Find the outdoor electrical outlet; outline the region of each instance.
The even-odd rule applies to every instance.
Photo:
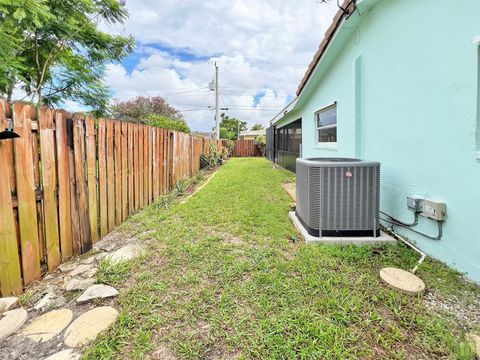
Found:
[[[424,199],[418,196],[408,196],[407,199],[407,206],[409,210],[415,213],[420,213],[423,211],[423,207]]]
[[[428,218],[439,221],[441,221],[445,220],[446,212],[446,204],[441,202],[438,202],[430,200],[424,200],[423,209],[421,215]]]

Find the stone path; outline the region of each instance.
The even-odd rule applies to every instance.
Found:
[[[95,340],[100,333],[108,329],[117,320],[118,312],[114,307],[119,293],[117,289],[104,284],[96,284],[96,275],[101,261],[108,261],[112,264],[131,260],[143,254],[144,248],[138,244],[120,244],[116,241],[108,241],[107,237],[96,244],[96,248],[91,253],[61,265],[55,273],[46,275],[42,282],[34,285],[35,291],[29,306],[21,308],[16,297],[0,298],[0,359],[5,360],[15,359],[50,360],[80,360],[83,347]],[[121,238],[116,236],[112,234],[114,240]]]

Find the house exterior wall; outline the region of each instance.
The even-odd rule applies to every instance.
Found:
[[[322,76],[310,78],[310,90],[306,90],[292,116],[288,114],[280,123],[291,122],[290,117],[302,117],[302,158],[326,156],[356,157],[381,161],[381,210],[409,223],[414,216],[406,208],[406,195],[418,195],[445,202],[447,206],[447,219],[444,225],[444,234],[442,240],[431,240],[399,227],[398,231],[415,242],[427,253],[468,274],[470,278],[480,281],[480,162],[477,158],[480,137],[479,82],[479,51],[473,40],[480,35],[480,0],[453,1],[449,0],[382,0],[370,9],[361,7],[366,0],[359,3],[360,17],[356,13],[358,24],[348,29],[350,20],[343,25],[351,32],[348,39],[329,66]],[[314,112],[337,101],[337,122],[338,140],[336,145],[316,143],[314,127]],[[421,217],[416,229],[434,235],[438,231],[435,221]],[[328,51],[334,51],[336,45],[334,40]]]

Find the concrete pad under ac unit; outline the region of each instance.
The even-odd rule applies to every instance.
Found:
[[[294,225],[300,232],[305,239],[306,243],[334,244],[351,244],[360,245],[373,244],[392,243],[396,243],[396,239],[387,234],[383,232],[380,233],[380,236],[376,237],[316,237],[309,234],[296,215],[294,211],[289,212],[289,216],[292,221]]]

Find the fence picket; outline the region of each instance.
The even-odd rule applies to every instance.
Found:
[[[121,215],[122,207],[122,203],[121,180],[121,163],[122,165],[121,156],[121,124],[118,120],[113,122],[114,128],[114,163],[115,171],[114,169],[115,203],[115,225],[119,225],[122,221],[122,213]]]
[[[134,124],[128,122],[128,139],[127,143],[128,151],[128,212],[129,214],[133,212],[135,208],[134,205],[134,146]]]
[[[99,238],[98,231],[98,211],[97,188],[98,181],[97,180],[97,162],[96,149],[95,126],[95,122],[92,117],[88,117],[85,119],[86,137],[86,150],[87,172],[88,195],[89,213],[90,229],[92,238],[92,242],[96,242]]]
[[[72,242],[71,207],[70,186],[69,160],[67,138],[67,115],[65,111],[57,110],[55,113],[55,118],[57,155],[58,183],[58,201],[59,223],[60,246],[62,259],[70,258],[73,255]]]
[[[30,110],[30,106],[19,103],[16,103],[13,108],[14,131],[21,136],[14,141],[15,151],[15,165],[17,184],[17,195],[18,207],[19,227],[21,243],[23,276],[25,285],[29,284],[33,281],[39,279],[41,275],[40,270],[40,256],[38,232],[36,200],[34,174],[33,164],[31,119],[27,117],[26,113]]]
[[[112,231],[115,225],[115,185],[114,178],[115,174],[114,153],[114,135],[113,120],[106,120],[106,130],[107,128],[106,139],[107,142],[106,147],[106,155],[107,177],[107,208],[108,230],[109,232]]]
[[[0,230],[1,234],[0,249],[0,291],[5,297],[12,294],[17,295],[23,293],[23,288],[20,264],[17,242],[15,218],[12,201],[11,176],[0,176]],[[9,166],[12,145],[13,140],[5,140],[0,143],[0,168],[10,172],[14,168]],[[4,100],[0,99],[0,131],[5,130],[8,126],[6,118],[7,109],[6,108],[7,104]]]
[[[45,240],[48,270],[53,270],[61,263],[59,235],[58,231],[57,202],[56,192],[57,188],[56,179],[55,147],[54,126],[54,115],[53,110],[46,108],[40,108],[39,111],[40,145],[41,157],[43,193],[43,212],[45,231]]]
[[[88,251],[92,248],[92,242],[91,229],[89,215],[88,190],[85,171],[85,123],[83,119],[74,116],[73,123],[73,135],[75,171],[75,206],[78,210],[77,212],[79,229],[79,253],[82,254]]]
[[[100,209],[99,213],[100,225],[100,237],[105,236],[108,232],[108,217],[107,194],[107,180],[106,145],[106,120],[100,119],[98,122],[98,132],[97,136],[98,142],[98,157],[99,179],[99,205]]]
[[[122,208],[122,222],[126,220],[128,213],[128,179],[127,172],[128,174],[128,157],[127,152],[128,124],[125,122],[121,122],[121,165],[122,169],[121,174],[121,186]]]

